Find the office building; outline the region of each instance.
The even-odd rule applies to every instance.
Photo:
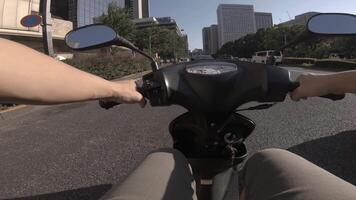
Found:
[[[204,27],[202,32],[203,36],[203,53],[206,54],[210,54],[211,49],[210,48],[210,40],[211,42],[210,33],[210,27]]]
[[[273,24],[272,13],[259,12],[255,12],[256,28],[257,32],[260,29],[265,29],[273,26]]]
[[[150,9],[149,0],[142,0],[142,18],[149,18],[150,16]]]
[[[104,14],[107,14],[108,7],[110,3],[115,2],[119,7],[124,8],[125,8],[125,0],[76,0],[76,7],[77,11],[76,15],[77,16],[72,18],[76,18],[76,24],[78,27],[94,23],[94,19]]]
[[[211,55],[217,53],[218,49],[219,49],[218,38],[218,26],[216,25],[210,25],[212,26],[203,28],[203,53],[207,55]]]
[[[127,8],[131,14],[132,18],[132,19],[136,19],[147,18],[149,17],[149,0],[124,0],[125,8]]]
[[[278,25],[287,26],[302,25],[306,26],[306,25],[310,18],[320,13],[317,12],[309,12],[295,16],[295,19],[287,21],[283,23],[282,23]]]
[[[218,20],[219,47],[222,47],[225,43],[236,40],[250,33],[256,33],[256,24],[254,11],[254,7],[251,5],[227,4],[220,4],[217,10]]]

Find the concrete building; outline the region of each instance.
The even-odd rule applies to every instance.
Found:
[[[272,13],[259,12],[255,12],[256,28],[257,32],[260,29],[265,29],[273,26],[273,22]]]
[[[217,10],[218,19],[219,47],[222,47],[225,43],[236,40],[250,33],[256,33],[256,24],[254,11],[254,7],[251,5],[227,4],[220,4]]]
[[[305,26],[310,18],[316,15],[316,14],[320,14],[317,12],[309,12],[305,13],[295,16],[295,19],[288,21],[285,22],[278,25],[286,26],[303,25]]]
[[[272,13],[254,12],[254,8],[253,5],[226,4],[220,4],[217,10],[218,22],[218,34],[219,48],[221,48],[224,44],[228,42],[237,40],[242,37],[246,36],[247,34],[254,33],[261,28],[265,28],[272,27],[273,25]]]
[[[217,53],[218,49],[219,49],[218,38],[218,26],[216,25],[210,25],[212,26],[203,28],[203,53],[207,55],[211,55]]]
[[[22,43],[35,49],[43,52],[42,31],[42,27],[38,26],[31,28],[23,27],[20,22],[23,17],[32,14],[40,14],[40,0],[0,0],[0,37],[16,41]],[[58,18],[57,19],[55,15],[52,23],[53,31],[54,47],[56,52],[60,51],[64,51],[67,49],[64,42],[64,37],[69,31],[73,29],[73,25],[72,22]]]
[[[174,19],[170,17],[158,17],[160,18],[156,18],[158,22],[160,27],[164,27],[168,29],[176,31],[176,32],[179,36],[183,36],[182,29],[180,29],[180,28]]]

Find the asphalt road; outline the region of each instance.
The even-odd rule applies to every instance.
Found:
[[[97,199],[110,189],[113,184],[120,183],[131,170],[135,168],[148,152],[161,147],[168,147],[172,145],[168,130],[168,123],[186,110],[175,106],[167,108],[153,108],[149,107],[142,109],[135,105],[123,105],[109,111],[100,109],[96,102],[47,107],[30,107],[0,115],[0,199],[18,199],[22,200],[35,199]],[[257,125],[256,130],[246,142],[250,153],[266,148],[276,147],[290,150],[356,185],[356,144],[356,96],[348,95],[344,100],[337,102],[319,98],[312,99],[296,103],[288,100],[268,110],[242,113],[255,121]],[[291,67],[293,77],[305,70]]]

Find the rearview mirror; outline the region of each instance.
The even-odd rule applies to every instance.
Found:
[[[356,15],[346,14],[328,13],[324,13],[326,14],[319,14],[312,17],[308,22],[307,27],[310,32],[314,34],[323,35],[356,35]]]
[[[113,45],[118,38],[118,37],[117,33],[110,27],[105,25],[99,24],[93,24],[95,25],[84,26],[70,32],[66,35],[65,40],[66,44],[72,49],[77,50],[84,50],[97,48],[107,46]]]

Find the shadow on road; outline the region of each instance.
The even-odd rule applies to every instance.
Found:
[[[37,196],[23,197],[11,199],[5,199],[8,200],[85,200],[97,200],[99,199],[112,188],[112,185],[106,184],[108,185],[101,185],[85,188],[83,188],[55,193],[39,195]]]
[[[300,144],[290,148],[289,150],[301,156],[319,166],[339,177],[355,185],[356,185],[356,130],[352,130],[354,131],[349,131],[340,133],[334,136],[323,138]]]

